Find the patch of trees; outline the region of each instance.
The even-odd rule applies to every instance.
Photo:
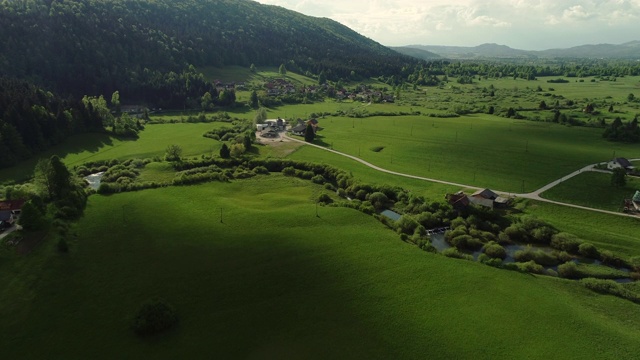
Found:
[[[637,115],[634,119],[625,124],[622,121],[620,117],[616,117],[612,123],[607,126],[602,136],[607,139],[611,141],[627,142],[631,143],[635,143],[640,141],[640,129],[638,125],[638,120]]]
[[[8,167],[18,162],[61,142],[72,134],[103,130],[103,116],[89,104],[79,101],[63,99],[45,90],[21,81],[0,77],[0,168]]]
[[[568,80],[561,78],[557,78],[559,79],[555,79],[547,80],[547,83],[569,83],[569,80]]]

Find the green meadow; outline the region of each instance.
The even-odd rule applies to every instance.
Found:
[[[570,179],[543,193],[542,196],[552,200],[584,206],[612,211],[622,211],[625,199],[631,199],[637,190],[640,190],[640,179],[635,177],[627,176],[627,181],[625,187],[613,187],[611,184],[611,175],[597,172],[586,172]]]
[[[389,359],[432,358],[441,359],[588,358],[611,359],[632,358],[640,349],[640,317],[633,302],[596,294],[571,281],[512,272],[423,252],[399,239],[397,235],[371,217],[347,208],[321,207],[317,218],[312,200],[322,189],[308,182],[275,174],[249,180],[150,190],[107,196],[92,195],[85,215],[72,230],[71,252],[63,256],[52,251],[53,244],[45,243],[28,256],[19,256],[5,249],[0,252],[0,279],[5,286],[0,298],[0,346],[4,358],[112,358],[117,357],[171,359],[176,357],[263,358],[370,358]],[[130,318],[144,300],[159,296],[174,304],[180,317],[178,327],[167,333],[150,339],[136,337],[129,328]]]
[[[570,127],[549,123],[507,119],[488,115],[470,115],[457,118],[431,118],[423,116],[379,116],[356,119],[341,117],[320,118],[320,124],[323,128],[316,142],[348,154],[358,156],[367,161],[390,170],[509,192],[530,192],[588,164],[605,161],[611,158],[614,151],[619,155],[631,158],[640,156],[640,149],[633,145],[608,142],[600,137],[603,130],[585,127]]]

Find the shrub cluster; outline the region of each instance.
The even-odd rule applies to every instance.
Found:
[[[624,287],[624,285],[618,283],[612,280],[607,280],[591,278],[587,278],[580,280],[580,283],[589,289],[598,293],[603,294],[608,294],[623,298],[631,301],[635,303],[640,303],[640,295]]]
[[[137,335],[144,336],[153,335],[170,329],[176,325],[178,321],[178,318],[174,307],[162,299],[151,299],[142,305],[133,319],[132,324],[132,328]]]
[[[246,131],[253,132],[253,127],[251,123],[247,121],[235,121],[232,127],[223,127],[216,129],[210,130],[203,134],[204,137],[225,141],[229,140],[234,139],[238,136],[242,136]]]

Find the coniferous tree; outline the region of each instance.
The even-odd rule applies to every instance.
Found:
[[[305,141],[308,142],[313,142],[313,141],[315,138],[315,134],[313,126],[309,123],[305,131]]]
[[[230,158],[230,150],[226,143],[223,143],[219,153],[220,157],[226,159]]]

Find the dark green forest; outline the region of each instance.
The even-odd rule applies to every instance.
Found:
[[[17,162],[60,142],[70,135],[90,131],[103,131],[103,118],[100,113],[89,104],[78,99],[78,101],[63,99],[26,82],[4,78],[0,78],[0,168],[10,166]]]
[[[78,96],[109,94],[117,90],[129,101],[143,101],[160,106],[175,106],[176,99],[185,96],[200,96],[206,91],[204,83],[190,75],[189,66],[261,65],[276,66],[284,63],[290,71],[317,74],[324,70],[330,79],[345,78],[356,75],[365,77],[396,74],[404,66],[413,65],[419,61],[395,52],[329,19],[309,17],[280,7],[268,6],[245,0],[62,0],[4,0],[0,6],[0,69],[2,75],[22,78],[66,94]]]

